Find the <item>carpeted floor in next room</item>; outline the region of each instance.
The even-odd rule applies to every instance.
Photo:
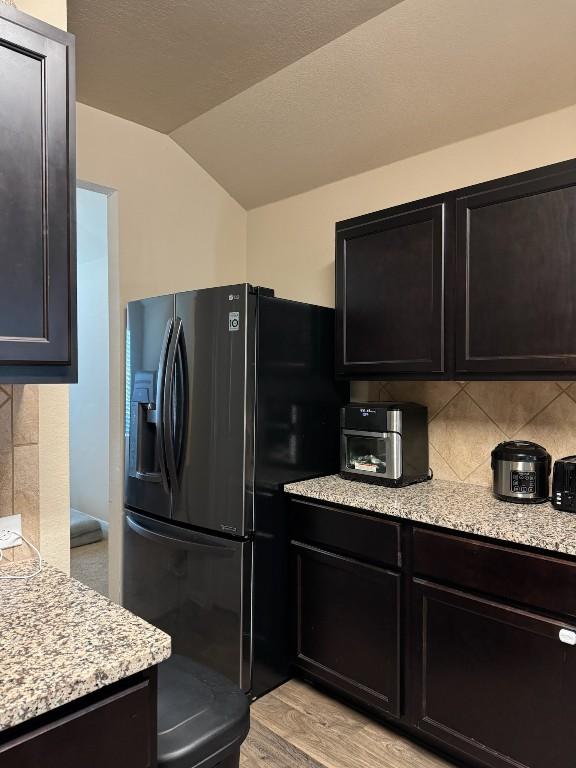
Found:
[[[71,576],[81,582],[103,595],[108,596],[108,539],[105,538],[96,543],[75,547],[71,549]]]

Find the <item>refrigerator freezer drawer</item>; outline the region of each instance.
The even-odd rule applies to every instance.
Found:
[[[188,529],[131,512],[126,514],[123,575],[124,607],[169,634],[172,639],[172,652],[189,657],[222,673],[248,693],[251,687],[252,649],[252,542],[248,540],[234,540]]]

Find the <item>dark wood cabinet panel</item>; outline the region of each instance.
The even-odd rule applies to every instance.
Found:
[[[337,374],[351,378],[450,378],[454,379],[569,378],[576,376],[576,207],[576,160],[572,160],[457,190],[336,224]]]
[[[338,223],[336,229],[337,372],[344,375],[377,376],[406,373],[439,375],[445,373],[446,357],[444,346],[445,337],[444,277],[446,256],[445,219],[447,214],[444,200],[435,198],[357,219]]]
[[[134,680],[128,680],[110,686],[59,709],[4,732],[0,735],[0,765],[4,768],[36,768],[41,765],[45,768],[101,768],[105,766],[121,766],[125,768],[156,768],[156,667]]]
[[[456,257],[456,375],[477,372],[486,374],[511,373],[531,375],[553,371],[561,373],[576,371],[576,230],[573,223],[576,219],[576,163],[565,163],[473,187],[456,195],[457,240]]]
[[[74,37],[3,5],[0,11],[0,145],[0,264],[2,275],[0,283],[0,381],[74,380],[76,366],[75,261],[75,150]]]
[[[329,684],[360,702],[395,716],[400,715],[400,575],[307,545],[292,542],[296,583],[296,608],[297,618],[296,665],[314,678]]]
[[[576,192],[576,164],[562,164],[482,185],[458,193],[456,201],[457,240],[456,259],[457,312],[456,317],[456,375],[475,372],[531,374],[576,371]]]
[[[573,726],[573,691],[576,684],[576,648],[560,641],[559,634],[562,629],[576,629],[570,625],[453,590],[416,580],[414,586],[414,604],[416,633],[414,658],[418,695],[415,724],[419,730],[470,756],[489,768],[572,768],[576,751],[576,733]]]
[[[303,499],[293,498],[290,503],[291,524],[293,537],[299,541],[318,545],[333,552],[350,555],[363,561],[385,566],[400,567],[400,527],[398,523],[318,503],[309,502]]]
[[[474,540],[455,534],[450,534],[428,529],[415,528],[413,532],[413,552],[412,565],[414,574],[469,590],[486,593],[512,603],[524,604],[547,612],[576,618],[576,563],[550,555],[529,552],[498,544]]]

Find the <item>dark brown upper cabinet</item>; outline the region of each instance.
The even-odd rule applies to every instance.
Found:
[[[443,198],[431,198],[417,203],[397,207],[387,211],[342,222],[336,225],[336,240],[337,374],[353,377],[395,376],[402,374],[442,376],[446,371],[444,278],[446,267],[446,205]]]
[[[576,378],[576,161],[571,160],[411,203],[336,224],[337,375],[352,378],[396,378],[513,379]]]
[[[0,6],[0,233],[0,382],[74,381],[76,377],[76,324],[75,141],[74,37],[6,6]]]
[[[478,372],[497,375],[502,373],[531,374],[576,372],[576,163],[570,162],[507,178],[462,191],[456,195],[457,238],[456,275],[457,310],[456,319],[456,375]]]

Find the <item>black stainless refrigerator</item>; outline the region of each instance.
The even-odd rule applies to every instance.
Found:
[[[126,344],[126,447],[123,599],[125,607],[172,635],[173,652],[188,656],[221,672],[256,697],[287,679],[290,637],[288,569],[289,520],[282,485],[288,482],[338,471],[339,411],[348,389],[334,380],[334,310],[275,298],[272,291],[241,284],[145,299],[129,303]]]

